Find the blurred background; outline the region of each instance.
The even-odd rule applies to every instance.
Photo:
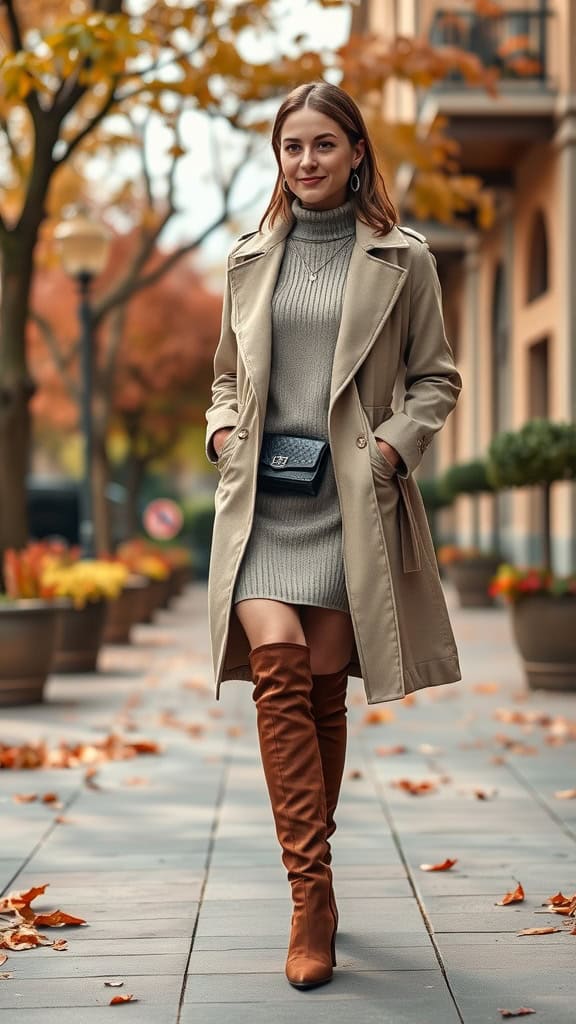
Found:
[[[216,474],[204,457],[204,421],[219,330],[226,251],[239,232],[256,229],[276,177],[268,134],[274,113],[286,92],[300,82],[323,78],[346,87],[362,107],[402,223],[425,234],[436,257],[443,290],[447,332],[465,383],[461,400],[416,471],[438,549],[522,564],[552,562],[558,574],[576,570],[576,445],[572,428],[576,403],[576,6],[572,0],[451,0],[359,0],[355,3],[210,0],[13,0],[0,6],[1,89],[0,96],[0,262],[0,551],[55,534],[77,543],[89,457],[94,550],[102,554],[146,532],[142,516],[153,498],[173,498],[184,514],[177,540],[191,548],[196,576],[206,575]],[[394,403],[403,403],[401,380]]]

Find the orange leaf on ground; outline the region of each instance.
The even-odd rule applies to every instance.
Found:
[[[67,824],[72,822],[74,820],[69,817],[67,817],[63,815],[58,815],[54,817],[54,822],[60,824]]]
[[[0,979],[3,980],[7,980],[13,978],[13,972],[2,972],[4,973],[0,973]]]
[[[63,951],[68,949],[68,944],[66,939],[56,939],[52,944],[52,948],[57,951]]]
[[[362,779],[363,777],[363,772],[357,769],[352,769],[348,774],[348,778],[352,779],[353,780]]]
[[[525,895],[522,885],[518,882],[517,888],[513,891],[507,893],[502,899],[495,904],[502,906],[524,901]]]
[[[568,789],[555,791],[554,795],[556,799],[576,799],[576,788],[571,788],[573,789]]]
[[[457,859],[453,859],[447,858],[444,862],[432,865],[430,864],[421,864],[419,869],[426,871],[445,871],[449,870],[457,863]]]
[[[540,928],[532,928],[524,929],[517,933],[518,936],[522,936],[541,935],[551,934],[555,932],[560,932],[562,929],[555,927],[544,927]]]
[[[29,906],[32,901],[44,893],[48,886],[48,883],[41,886],[31,888],[25,891],[12,891],[7,896],[0,900],[0,913],[7,913],[19,910],[24,907]]]
[[[8,959],[8,958],[7,954],[0,954],[0,966],[4,964]]]
[[[31,793],[27,794],[21,793],[23,794],[14,794],[13,797],[14,802],[19,803],[29,803],[34,802],[38,799],[38,795],[35,793]]]
[[[395,720],[395,712],[391,709],[383,708],[367,711],[362,720],[362,724],[367,725],[376,725],[388,723]]]
[[[565,896],[560,892],[554,896],[547,899],[548,908],[551,912],[567,916],[576,916],[576,894],[569,896]]]
[[[489,695],[497,692],[500,688],[500,684],[496,682],[481,682],[474,685],[473,690],[476,693],[485,695]]]
[[[480,787],[476,787],[473,791],[474,796],[479,800],[487,800],[492,798],[496,795],[497,791],[495,788],[488,790],[484,789]]]
[[[404,778],[391,781],[393,787],[398,788],[412,795],[421,795],[430,793],[436,790],[437,786],[435,782],[431,780],[425,780],[417,781]]]
[[[536,1011],[533,1009],[525,1007],[521,1007],[516,1010],[511,1010],[498,1008],[498,1012],[505,1018],[517,1017],[535,1013]]]
[[[0,936],[0,947],[13,950],[22,950],[35,948],[42,945],[51,945],[52,940],[37,932],[33,926],[25,925],[21,925],[3,932]]]
[[[87,923],[85,920],[68,914],[60,910],[56,910],[46,914],[39,914],[35,917],[34,924],[43,927],[61,927],[67,925],[82,925]]]
[[[50,792],[43,794],[42,798],[42,802],[46,804],[51,804],[58,803],[59,799],[58,794]]]
[[[127,995],[122,995],[114,996],[110,1001],[109,1005],[113,1005],[131,1002],[132,1001],[136,1001],[132,993]]]
[[[398,745],[386,746],[382,746],[375,748],[375,752],[377,756],[390,756],[402,754],[406,753],[408,749],[406,746],[399,744]]]

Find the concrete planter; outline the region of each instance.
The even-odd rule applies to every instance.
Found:
[[[132,641],[130,635],[132,626],[139,621],[144,611],[145,592],[149,582],[142,577],[140,581],[129,582],[116,600],[107,602],[107,609],[103,640],[104,643],[117,644],[128,644]]]
[[[550,596],[543,594],[524,595],[511,605],[513,632],[523,661],[527,684],[530,689],[569,692],[576,692],[576,595]]]
[[[17,600],[13,602],[0,604],[0,706],[7,706],[34,703],[43,700],[44,686],[52,665],[55,646],[57,622],[61,609],[61,603],[39,600]]]
[[[52,670],[59,673],[96,672],[99,652],[102,645],[107,611],[107,601],[103,601],[88,603],[83,609],[77,609],[72,606],[61,610],[59,615],[56,642],[56,648]]]
[[[455,587],[461,607],[485,607],[494,605],[494,600],[488,591],[489,585],[503,559],[499,556],[494,557],[466,558],[454,561],[446,566],[446,576]]]

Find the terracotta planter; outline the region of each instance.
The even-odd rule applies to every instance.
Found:
[[[53,671],[60,673],[93,672],[97,669],[98,655],[102,644],[107,611],[107,601],[89,602],[82,610],[71,607],[61,610],[59,615]]]
[[[132,626],[139,621],[144,609],[145,593],[148,584],[147,580],[143,579],[139,582],[128,583],[117,599],[107,602],[107,611],[103,639],[103,643],[118,644],[127,644],[131,642],[130,633]]]
[[[527,684],[530,689],[576,692],[576,595],[567,594],[559,597],[542,594],[524,595],[511,606],[513,632],[523,661]]]
[[[45,683],[51,668],[55,646],[57,622],[62,604],[40,600],[20,600],[13,603],[0,604],[0,706],[7,706],[34,703],[42,700]]]
[[[446,566],[446,576],[456,589],[461,607],[484,607],[493,605],[494,600],[488,592],[490,582],[502,560],[499,555],[492,558],[466,558],[454,561]]]

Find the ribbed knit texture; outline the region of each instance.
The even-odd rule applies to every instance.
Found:
[[[331,211],[306,210],[296,198],[291,206],[296,220],[286,242],[285,250],[272,301],[272,338],[271,371],[264,431],[328,439],[327,422],[333,356],[340,323],[344,290],[355,236],[355,215],[349,202]],[[290,603],[348,610],[342,554],[341,516],[332,463],[329,459],[318,496],[257,494],[253,527],[236,582],[234,601],[255,597],[270,598]],[[319,275],[313,282],[305,264]]]

